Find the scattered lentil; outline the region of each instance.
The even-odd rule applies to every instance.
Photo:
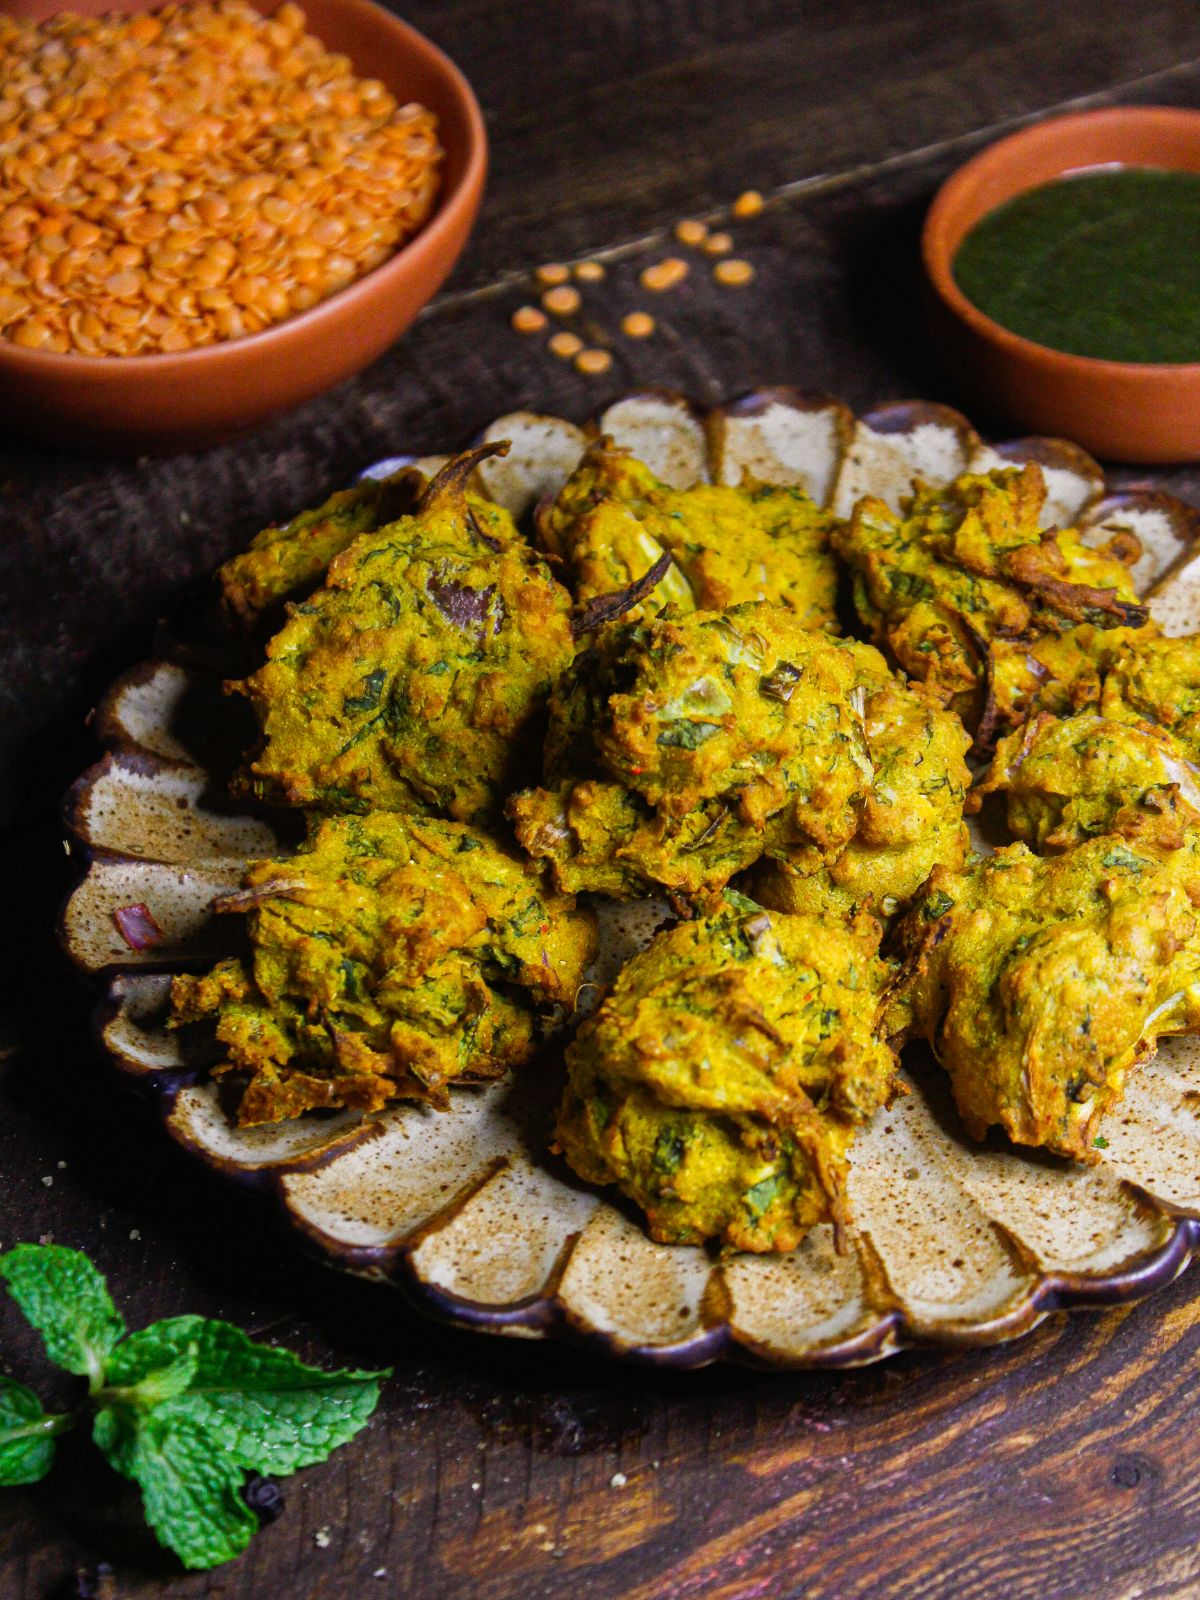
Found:
[[[703,221],[686,219],[675,224],[674,233],[677,240],[684,245],[695,246],[702,244],[708,233],[708,227]]]
[[[545,310],[556,316],[564,316],[571,315],[578,311],[581,303],[581,297],[578,290],[570,286],[557,286],[547,290],[541,298],[541,303]]]
[[[441,156],[433,114],[416,104],[400,106],[380,81],[355,77],[349,61],[306,32],[304,12],[289,0],[266,18],[243,0],[189,0],[154,13],[86,18],[65,12],[36,24],[0,15],[0,336],[24,348],[101,357],[181,350],[251,333],[309,307],[387,259],[427,218],[438,187]]]
[[[622,331],[626,336],[639,339],[648,337],[654,333],[656,325],[654,318],[647,313],[640,311],[633,311],[624,317],[621,325]]]
[[[654,265],[645,268],[640,275],[640,281],[643,287],[654,292],[662,292],[674,288],[686,278],[689,270],[688,263],[680,258],[670,257]]]
[[[749,262],[742,259],[732,258],[718,261],[713,268],[713,275],[717,282],[725,286],[742,286],[751,282],[755,275],[755,270]]]
[[[564,284],[569,280],[570,272],[567,266],[557,263],[550,263],[538,267],[535,271],[535,277],[542,286],[555,286]]]
[[[736,217],[744,218],[756,215],[762,210],[765,202],[761,193],[756,190],[746,190],[735,201],[732,208],[732,212]]]
[[[574,274],[577,280],[587,282],[597,282],[603,280],[606,276],[606,270],[601,262],[593,260],[586,260],[577,264],[574,269]]]
[[[612,355],[606,350],[595,348],[587,348],[578,353],[574,363],[577,370],[587,375],[599,375],[608,370],[612,364]]]
[[[555,355],[563,359],[570,359],[577,355],[583,348],[583,341],[575,334],[565,331],[560,331],[551,337],[548,343],[549,350]]]
[[[515,331],[525,334],[529,334],[539,332],[547,326],[547,319],[543,312],[535,307],[526,305],[519,308],[512,315],[511,324]]]
[[[705,252],[711,255],[720,255],[727,254],[733,247],[733,239],[728,233],[722,232],[709,234],[703,245]]]

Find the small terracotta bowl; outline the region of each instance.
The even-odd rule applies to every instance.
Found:
[[[464,76],[432,42],[370,0],[302,0],[309,28],[331,49],[348,55],[359,75],[381,79],[402,102],[416,100],[436,112],[444,155],[440,200],[425,226],[388,261],[305,312],[253,335],[176,354],[99,358],[25,350],[0,340],[0,419],[14,430],[73,447],[112,453],[165,452],[210,444],[242,433],[269,416],[309,399],[365,367],[403,332],[443,282],[465,245],[482,196],[487,162],[486,136],[479,106]],[[7,0],[0,8],[11,16],[39,21],[66,8],[78,14],[130,13],[155,7],[126,0]],[[265,15],[275,9],[274,0],[251,0]]]
[[[956,286],[951,269],[954,256],[968,230],[987,213],[1018,194],[1070,172],[1111,163],[1200,171],[1200,112],[1163,107],[1110,109],[1064,116],[1034,126],[997,142],[954,173],[937,193],[923,228],[922,255],[928,282],[932,333],[948,365],[979,401],[1030,431],[1065,437],[1106,458],[1147,463],[1169,463],[1200,459],[1200,362],[1176,365],[1128,363],[1077,356],[1054,350],[1012,333],[976,308]]]

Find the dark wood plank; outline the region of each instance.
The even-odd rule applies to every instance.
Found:
[[[580,254],[730,201],[747,185],[765,188],[876,161],[1102,90],[1200,55],[1200,14],[1173,0],[1132,7],[1121,0],[1055,7],[1052,17],[1038,0],[961,0],[931,8],[867,0],[787,6],[765,0],[636,0],[423,0],[403,13],[439,41],[468,71],[487,114],[495,159],[484,224],[458,281],[472,285],[558,254]]]

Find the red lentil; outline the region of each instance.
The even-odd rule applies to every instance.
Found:
[[[748,284],[755,277],[755,271],[750,262],[740,259],[725,259],[717,262],[712,272],[717,282],[725,286],[742,286]]]
[[[242,0],[187,0],[154,13],[85,19],[65,12],[37,25],[0,15],[0,337],[26,348],[96,355],[128,355],[180,350],[242,336],[306,309],[388,258],[426,220],[437,192],[441,157],[433,114],[417,104],[401,106],[379,81],[355,77],[349,61],[306,32],[304,12],[289,0],[266,19]]]
[[[635,311],[627,314],[623,319],[621,325],[622,331],[627,337],[636,338],[645,338],[653,334],[656,326],[655,319],[647,313],[640,311]]]
[[[670,257],[654,265],[645,268],[640,275],[640,281],[643,287],[654,292],[662,292],[675,287],[687,277],[689,269],[687,262],[677,257]]]
[[[541,298],[542,307],[548,312],[557,316],[568,316],[574,314],[579,309],[581,302],[579,291],[569,286],[558,286],[548,289]]]
[[[519,308],[512,314],[511,323],[515,331],[526,334],[535,333],[544,329],[547,324],[547,319],[544,313],[535,307],[526,305]]]

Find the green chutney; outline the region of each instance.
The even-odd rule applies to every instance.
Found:
[[[1035,342],[1072,354],[1136,363],[1200,363],[1200,174],[1152,167],[1102,168],[1058,179],[1018,195],[983,217],[965,237],[952,262],[953,277],[968,299],[1000,325]]]

